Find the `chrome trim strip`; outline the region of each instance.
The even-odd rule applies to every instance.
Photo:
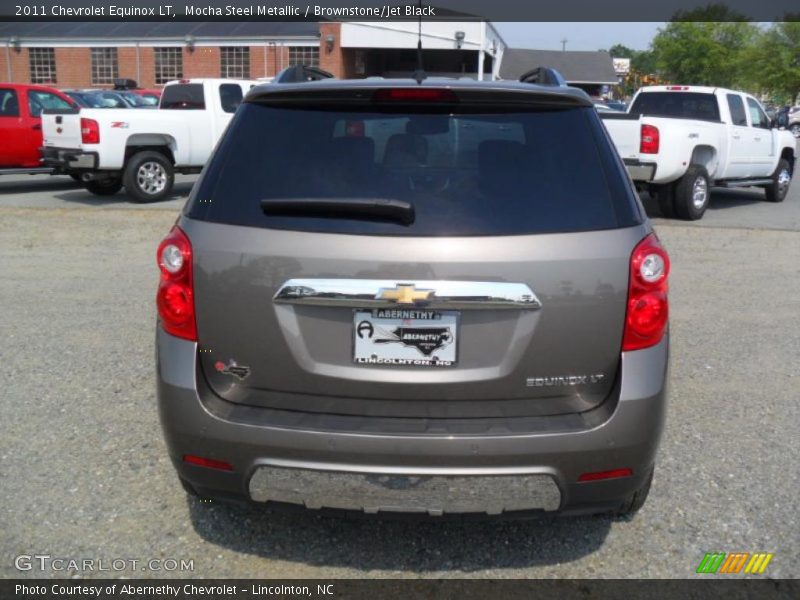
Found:
[[[465,310],[474,309],[518,309],[533,310],[541,308],[541,303],[529,286],[523,283],[429,280],[409,280],[327,279],[292,279],[285,282],[274,296],[273,301],[279,304],[294,304],[364,308],[383,307],[416,307]],[[406,302],[390,299],[380,299],[382,294],[396,292],[402,286],[411,286],[414,294],[427,298]]]
[[[553,475],[548,473],[522,474],[456,475],[402,474],[386,472],[363,473],[297,468],[286,468],[258,465],[247,484],[251,500],[258,502],[274,501],[302,505],[312,509],[330,508],[361,511],[371,514],[384,512],[426,513],[432,516],[440,516],[446,513],[476,513],[501,514],[508,511],[527,510],[556,511],[562,503],[561,492]]]

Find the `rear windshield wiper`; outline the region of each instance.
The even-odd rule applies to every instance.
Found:
[[[407,225],[413,224],[415,217],[415,212],[413,204],[404,200],[377,198],[269,198],[261,200],[261,208],[266,215],[297,216],[307,216],[331,218],[346,218],[395,221]]]

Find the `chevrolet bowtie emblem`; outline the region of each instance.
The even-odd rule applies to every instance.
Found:
[[[377,300],[387,300],[396,302],[398,304],[415,304],[430,300],[434,295],[434,290],[417,290],[414,284],[399,284],[394,288],[385,288],[380,290],[376,297]]]

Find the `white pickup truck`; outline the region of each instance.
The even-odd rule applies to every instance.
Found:
[[[787,194],[795,164],[796,141],[790,132],[776,128],[756,99],[744,93],[720,88],[670,85],[646,87],[637,92],[627,113],[600,113],[606,128],[637,187],[647,189],[658,198],[662,214],[690,220],[700,219],[708,206],[711,186],[758,186],[765,188],[767,201],[781,202]]]
[[[158,110],[146,111],[131,109],[65,109],[44,111],[42,119],[44,145],[42,151],[45,165],[80,179],[90,192],[100,195],[113,195],[123,187],[136,202],[152,202],[166,197],[172,189],[175,173],[199,173],[248,90],[260,82],[255,81],[220,79],[188,79],[167,83],[163,90]]]

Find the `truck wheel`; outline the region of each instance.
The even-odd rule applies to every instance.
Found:
[[[174,181],[174,169],[169,159],[159,152],[151,151],[144,151],[133,155],[128,161],[124,171],[123,180],[126,191],[132,198],[134,202],[142,203],[158,201],[164,198],[171,192]]]
[[[778,164],[776,169],[772,176],[773,183],[765,187],[766,200],[770,202],[781,202],[786,198],[791,181],[791,175],[790,166],[787,160],[781,159]]]
[[[690,165],[683,177],[676,182],[675,187],[674,209],[678,217],[685,220],[700,220],[708,207],[710,197],[710,181],[709,176],[705,168],[699,165]]]
[[[631,517],[643,507],[649,494],[653,478],[654,468],[652,468],[644,484],[626,499],[623,505],[613,513],[615,516],[624,517]]]
[[[675,218],[675,210],[674,206],[675,190],[674,184],[667,184],[654,187],[654,194],[657,200],[659,208],[663,218],[671,219]]]
[[[791,133],[797,138],[800,138],[800,123],[794,123],[790,128]]]
[[[116,194],[122,187],[122,181],[118,178],[113,178],[107,179],[92,180],[85,182],[85,188],[93,194],[101,196],[108,196]]]

